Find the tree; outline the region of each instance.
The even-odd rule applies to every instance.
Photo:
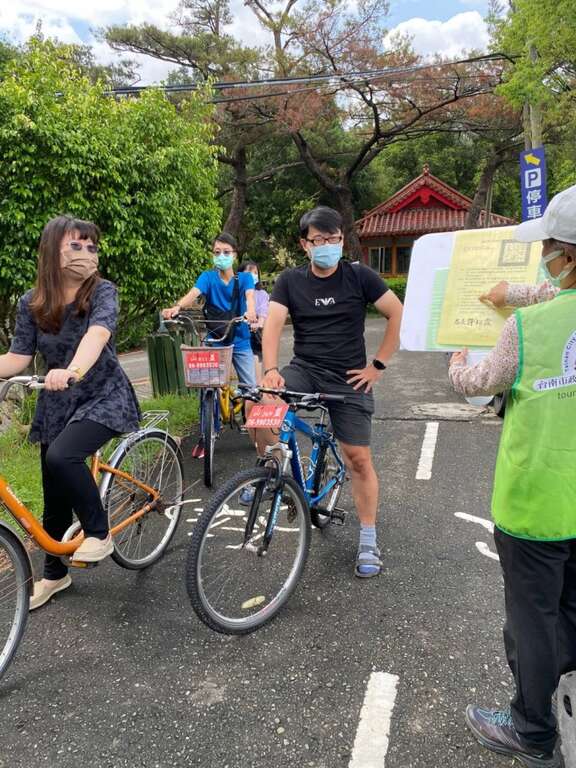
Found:
[[[122,315],[125,330],[134,327],[135,320],[151,317],[158,306],[189,289],[195,274],[209,263],[208,243],[217,231],[221,212],[214,195],[217,173],[210,108],[206,104],[208,92],[200,92],[176,109],[159,90],[147,92],[139,100],[114,100],[103,96],[103,83],[93,84],[78,68],[72,49],[66,59],[64,47],[33,39],[0,84],[0,252],[0,317],[5,330],[17,296],[32,284],[36,270],[36,249],[40,233],[47,219],[64,212],[96,221],[103,230],[101,263],[102,273],[118,284],[122,301]]]
[[[514,66],[508,71],[505,84],[500,90],[513,103],[521,107],[524,103],[543,103],[549,108],[555,103],[565,104],[576,87],[576,4],[571,0],[513,0],[506,16],[491,15],[491,25],[495,48],[504,51],[514,59]],[[531,49],[536,53],[535,58]]]
[[[232,231],[237,231],[245,209],[250,180],[259,178],[249,168],[252,157],[269,135],[290,136],[298,156],[289,160],[289,166],[300,161],[328,199],[343,212],[349,250],[359,256],[360,246],[355,230],[354,180],[390,144],[437,130],[466,130],[466,103],[481,94],[489,94],[501,79],[501,65],[483,60],[459,66],[436,64],[424,68],[404,40],[396,40],[392,51],[383,52],[384,19],[387,11],[387,0],[365,0],[353,6],[343,0],[285,0],[280,7],[271,0],[246,0],[259,25],[270,33],[270,46],[263,51],[252,50],[251,67],[242,69],[236,48],[222,31],[222,24],[205,20],[223,12],[223,4],[209,0],[195,0],[187,5],[197,15],[180,24],[194,35],[175,36],[146,27],[108,29],[107,38],[119,50],[137,51],[190,67],[197,77],[247,77],[271,70],[277,77],[311,78],[307,82],[220,92],[217,118],[222,128],[219,140],[228,150],[218,158],[230,167],[233,197],[226,225]],[[285,163],[275,170],[286,170]]]
[[[468,130],[467,103],[484,94],[490,94],[501,79],[501,64],[483,59],[459,65],[437,63],[425,67],[403,40],[396,40],[392,51],[382,52],[382,41],[387,4],[384,0],[365,0],[353,7],[342,0],[311,2],[296,10],[297,0],[289,0],[282,10],[273,10],[276,6],[263,0],[247,0],[248,5],[274,38],[273,58],[277,73],[303,74],[324,73],[332,76],[326,85],[311,90],[294,86],[277,106],[276,120],[291,136],[307,169],[343,214],[349,251],[359,258],[361,250],[356,230],[353,191],[355,179],[388,145],[438,131]],[[333,139],[339,125],[347,126],[345,140],[335,147]]]

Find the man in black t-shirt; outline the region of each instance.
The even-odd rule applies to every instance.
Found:
[[[320,206],[305,214],[300,221],[300,243],[310,260],[305,266],[286,270],[280,275],[273,289],[263,336],[264,387],[277,388],[286,387],[292,390],[346,395],[346,403],[331,403],[329,408],[332,425],[351,476],[353,496],[361,526],[360,540],[355,569],[356,576],[368,578],[379,574],[382,566],[375,528],[378,503],[378,480],[373,466],[370,447],[371,419],[374,409],[372,387],[382,375],[388,361],[398,347],[402,307],[399,300],[374,271],[362,264],[341,261],[343,246],[342,219],[339,213],[331,208]],[[366,307],[371,302],[388,321],[382,342],[373,361],[367,364],[364,334]],[[294,359],[281,372],[278,368],[278,352],[282,330],[289,314],[292,320],[294,332]],[[259,441],[261,446],[274,441],[271,435],[261,435]]]

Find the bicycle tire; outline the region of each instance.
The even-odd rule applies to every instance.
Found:
[[[0,525],[0,679],[4,674],[12,661],[23,636],[27,622],[29,610],[29,601],[32,588],[32,571],[29,559],[22,543],[18,537],[4,525]]]
[[[311,533],[308,506],[301,488],[291,476],[281,476],[282,489],[281,506],[269,549],[264,556],[259,553],[256,543],[262,536],[256,530],[263,530],[268,517],[260,513],[268,502],[268,515],[274,495],[262,493],[262,508],[257,506],[255,527],[247,546],[243,545],[245,525],[225,526],[227,520],[238,521],[240,515],[248,516],[252,510],[238,510],[233,507],[241,489],[257,486],[263,490],[273,474],[271,468],[259,467],[242,471],[228,481],[214,496],[195,526],[189,547],[186,570],[186,586],[193,609],[202,622],[212,629],[223,634],[237,635],[250,633],[268,623],[283,607],[294,592],[304,570],[309,550]],[[222,573],[225,579],[216,596],[208,595],[206,591],[215,578],[220,579]],[[238,576],[239,569],[247,563],[245,580]],[[270,588],[268,598],[266,581],[279,583],[278,587]],[[233,575],[234,579],[225,593],[223,588]],[[235,564],[227,571],[226,558]],[[282,570],[287,570],[286,579],[282,575]],[[219,549],[222,540],[226,545]]]
[[[316,496],[318,491],[327,483],[334,472],[334,468],[329,463],[331,458],[328,454],[328,447],[323,443],[320,447],[314,476],[313,487],[313,492]],[[314,526],[321,530],[327,527],[330,523],[330,516],[322,513],[315,507],[310,507],[310,513],[311,521]],[[327,505],[323,505],[323,509],[330,511],[336,507],[342,491],[343,485],[343,480],[335,485],[329,495],[329,500]]]
[[[132,570],[143,569],[155,563],[163,554],[173,537],[181,515],[183,495],[183,467],[180,449],[174,439],[162,430],[149,430],[134,438],[127,438],[119,447],[110,461],[110,466],[126,472],[147,485],[161,491],[159,508],[150,511],[114,536],[115,549],[111,556],[119,566]],[[104,474],[100,487],[101,498],[111,528],[146,504],[150,497],[146,492],[118,476],[108,472]]]
[[[212,389],[208,389],[204,392],[203,403],[203,432],[204,452],[203,469],[204,483],[206,487],[211,488],[213,484],[214,474],[214,450],[216,437],[217,437],[215,425],[215,409],[217,401],[215,397],[215,391]]]

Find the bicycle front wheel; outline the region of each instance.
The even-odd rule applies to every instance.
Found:
[[[202,419],[204,450],[204,483],[207,487],[211,488],[213,484],[214,462],[214,454],[215,442],[217,437],[216,418],[216,413],[215,409],[220,407],[213,388],[205,390],[202,402]]]
[[[135,439],[127,439],[110,465],[131,477],[127,478],[115,473],[105,473],[100,489],[103,505],[108,517],[110,528],[118,525],[153,500],[152,496],[129,478],[135,479],[159,492],[160,496],[154,508],[118,532],[114,537],[115,549],[111,557],[122,567],[130,569],[146,568],[160,558],[174,535],[181,514],[183,495],[183,470],[179,448],[172,437],[160,429],[143,433]]]
[[[244,634],[255,630],[273,618],[292,595],[304,569],[310,544],[310,527],[307,503],[299,486],[291,477],[283,476],[277,492],[271,486],[272,470],[262,467],[243,471],[230,480],[213,498],[195,526],[188,555],[186,576],[188,593],[195,612],[208,627],[226,634]],[[266,552],[262,550],[264,535],[279,494],[280,502],[271,540]],[[244,495],[254,493],[256,498],[248,506]]]
[[[29,600],[32,581],[32,573],[30,563],[23,546],[18,537],[4,526],[0,526],[0,678],[4,673],[12,660],[22,638],[26,625],[29,609]]]

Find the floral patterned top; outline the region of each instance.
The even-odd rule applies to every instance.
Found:
[[[458,392],[467,396],[498,394],[510,388],[515,381],[518,369],[518,336],[515,318],[511,316],[506,322],[496,346],[487,356],[474,366],[455,363],[450,365],[449,376],[453,388]],[[507,305],[519,307],[551,300],[560,291],[547,282],[537,286],[520,284],[514,285],[509,283],[506,294]]]
[[[119,363],[115,350],[113,339],[116,328],[118,311],[117,288],[111,283],[102,279],[94,290],[89,311],[83,318],[74,313],[72,304],[66,306],[62,326],[59,332],[55,334],[44,332],[37,326],[29,307],[33,292],[29,291],[19,300],[15,332],[10,351],[16,354],[33,355],[39,351],[45,359],[48,370],[68,367],[82,338],[91,326],[96,325],[106,327],[112,335],[95,364],[81,381],[64,391],[41,391],[39,397],[30,433],[30,441],[48,444],[53,441],[68,423],[88,419],[102,424],[119,433],[132,431],[138,428],[141,415],[136,395],[128,378]]]

